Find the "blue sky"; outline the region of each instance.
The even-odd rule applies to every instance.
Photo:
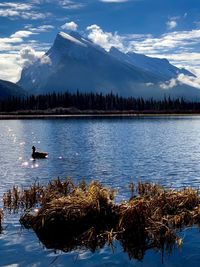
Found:
[[[199,0],[88,0],[40,0],[8,1],[0,0],[0,78],[16,82],[19,79],[22,67],[29,62],[42,55],[52,44],[58,31],[68,32],[71,30],[76,30],[108,50],[111,46],[115,46],[124,52],[128,51],[132,51],[156,57],[166,57],[175,65],[188,68],[197,74],[200,74],[200,7]]]

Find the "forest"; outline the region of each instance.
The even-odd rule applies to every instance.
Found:
[[[107,94],[97,93],[81,93],[78,91],[75,93],[66,92],[64,93],[53,93],[41,95],[32,95],[24,97],[11,97],[0,101],[0,113],[20,112],[25,113],[32,112],[39,113],[39,111],[44,113],[45,111],[57,113],[61,114],[70,113],[81,113],[85,111],[106,113],[119,112],[146,113],[200,113],[200,102],[192,101],[187,101],[183,98],[179,98],[173,99],[169,97],[165,97],[161,100],[137,98],[131,97],[123,97],[116,94],[111,93]]]

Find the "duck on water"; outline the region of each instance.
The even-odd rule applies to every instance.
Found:
[[[44,152],[37,152],[35,146],[32,146],[32,158],[34,159],[43,158],[47,158],[48,157],[48,153]]]

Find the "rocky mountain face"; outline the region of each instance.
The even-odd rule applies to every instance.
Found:
[[[180,69],[173,65],[169,63],[168,59],[162,58],[163,59],[150,57],[142,54],[138,54],[133,52],[123,53],[114,47],[112,47],[109,52],[111,55],[120,60],[131,64],[137,67],[155,75],[162,81],[163,80],[164,81],[172,79],[177,77],[177,75],[182,74],[195,77],[196,76],[184,68]]]
[[[200,91],[197,89],[184,84],[177,83],[175,86],[163,89],[161,85],[171,79],[175,79],[179,74],[195,76],[185,69],[180,69],[170,64],[168,60],[148,57],[144,55],[133,53],[122,53],[114,47],[108,52],[82,36],[75,32],[68,34],[61,32],[57,34],[53,45],[41,58],[32,64],[26,67],[22,71],[21,78],[17,84],[30,91],[28,93],[41,94],[51,92],[62,92],[66,91],[75,92],[78,90],[81,92],[98,92],[107,93],[111,92],[124,96],[144,97],[147,98],[151,97],[158,98],[168,95],[175,97],[196,98],[200,98]]]
[[[2,80],[0,80],[0,99],[5,99],[9,97],[16,96],[25,96],[26,94],[26,92],[19,86],[14,83],[8,81]]]

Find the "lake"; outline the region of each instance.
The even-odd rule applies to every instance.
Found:
[[[125,118],[94,118],[66,119],[0,120],[0,177],[1,181],[0,192],[1,200],[4,192],[14,185],[26,187],[36,181],[46,185],[50,179],[59,177],[63,179],[68,176],[77,182],[84,178],[87,182],[93,179],[101,181],[104,185],[118,189],[116,200],[118,202],[131,196],[128,188],[129,182],[145,181],[158,183],[168,187],[179,188],[186,186],[192,186],[199,189],[200,181],[200,116],[174,117],[161,116],[157,117]],[[147,267],[152,266],[199,266],[200,258],[200,233],[196,227],[184,229],[179,235],[183,238],[183,246],[181,250],[175,249],[171,255],[164,255],[163,262],[161,252],[152,250],[147,251],[143,261],[130,260],[127,254],[123,252],[121,246],[116,242],[113,254],[111,249],[106,246],[95,253],[85,250],[75,251],[68,253],[46,249],[38,240],[33,231],[20,228],[19,214],[6,214],[4,221],[4,230],[0,237],[0,266],[72,266],[76,267],[123,266]],[[50,153],[47,160],[31,160],[31,149],[33,145],[38,149]]]

